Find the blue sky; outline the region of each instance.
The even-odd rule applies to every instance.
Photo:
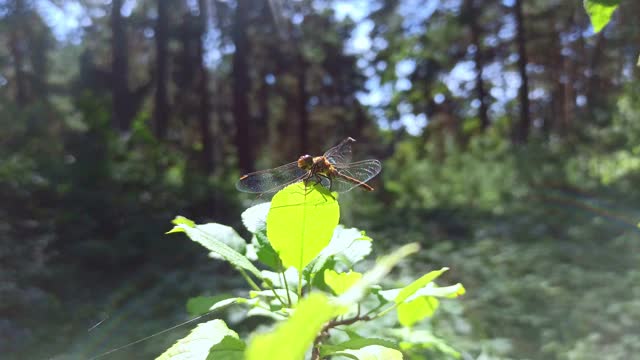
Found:
[[[400,119],[387,119],[384,111],[381,107],[387,104],[395,90],[408,90],[412,86],[408,78],[415,68],[415,62],[410,59],[398,62],[395,69],[398,80],[393,84],[380,84],[380,80],[370,62],[375,55],[372,48],[373,44],[370,33],[374,26],[373,22],[365,18],[372,10],[370,1],[356,0],[335,1],[334,8],[338,20],[348,16],[358,24],[352,34],[352,39],[346,45],[346,52],[357,54],[362,58],[359,65],[368,79],[366,83],[366,91],[357,95],[360,102],[371,107],[371,110],[382,128],[398,128],[403,127],[411,134],[418,135],[426,125],[428,120],[425,114],[414,114],[413,109],[407,104],[401,104],[398,108]],[[400,3],[398,11],[404,18],[404,27],[409,30],[431,15],[438,5],[438,0],[406,0]],[[418,7],[421,11],[415,11]]]
[[[410,134],[418,135],[429,121],[425,114],[415,114],[410,104],[400,104],[397,109],[400,115],[399,119],[386,119],[383,108],[388,102],[394,91],[408,90],[412,86],[408,78],[416,64],[412,59],[401,61],[396,65],[395,71],[398,78],[394,84],[380,84],[380,80],[370,62],[374,58],[373,41],[369,35],[374,23],[366,18],[372,9],[370,0],[337,0],[332,3],[337,18],[342,19],[348,16],[357,23],[350,40],[346,45],[346,52],[358,55],[361,59],[358,64],[367,77],[366,90],[357,95],[360,101],[370,107],[380,126],[384,128],[397,128],[404,127]],[[87,14],[85,8],[77,1],[64,1],[60,7],[47,0],[35,0],[36,7],[50,27],[58,40],[79,43],[82,35],[81,27],[91,25],[91,17],[103,16],[107,15],[97,7],[92,14]],[[504,72],[502,66],[490,63],[485,70],[485,76],[492,79],[496,86],[491,88],[491,95],[498,100],[492,107],[492,111],[499,112],[507,101],[516,97],[520,79],[516,74]],[[410,33],[414,27],[417,31],[423,31],[421,25],[435,10],[439,4],[439,0],[403,0],[397,11],[403,18],[403,27]],[[456,96],[465,96],[464,86],[470,83],[475,75],[472,61],[459,63],[443,80]],[[217,49],[216,33],[212,32],[208,36],[210,46],[207,47],[206,62],[211,66],[215,66],[223,53],[228,53],[234,49]],[[130,14],[136,3],[136,0],[125,0],[122,11],[125,16]],[[102,2],[108,4],[109,0],[94,0],[94,4]],[[436,95],[436,100],[443,96]],[[510,2],[505,0],[505,4]]]

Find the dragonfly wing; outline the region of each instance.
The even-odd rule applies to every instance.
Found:
[[[333,191],[342,192],[346,192],[363,183],[367,182],[377,175],[381,171],[382,167],[380,161],[373,159],[371,160],[365,160],[344,165],[340,165],[336,166],[337,173],[346,177],[335,176],[332,179],[331,187]]]
[[[334,191],[340,193],[346,192],[352,189],[353,187],[358,186],[358,184],[344,179],[339,177],[321,177],[321,184],[326,188],[331,190],[329,191]]]
[[[330,180],[327,180],[325,187],[339,193],[343,193],[349,191],[359,184],[344,179],[339,177],[334,177]],[[324,186],[324,181],[323,184]]]
[[[276,168],[250,173],[243,176],[236,182],[236,188],[241,191],[251,193],[265,193],[274,192],[288,185],[301,180],[306,176],[308,172],[300,168],[296,162],[293,162]]]
[[[330,163],[335,164],[346,164],[350,162],[352,157],[351,143],[355,142],[354,138],[348,137],[339,144],[333,147],[325,152],[324,156]]]

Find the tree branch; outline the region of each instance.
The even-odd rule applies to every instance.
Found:
[[[322,329],[319,334],[314,341],[311,359],[314,360],[320,360],[320,353],[319,346],[325,339],[329,337],[329,330],[338,326],[346,325],[350,325],[359,321],[368,321],[372,319],[368,315],[360,316],[360,309],[358,306],[358,313],[352,318],[340,320],[333,320],[326,324]]]

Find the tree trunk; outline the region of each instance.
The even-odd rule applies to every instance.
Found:
[[[122,4],[123,0],[113,0],[112,5],[111,21],[112,35],[112,95],[112,121],[115,128],[123,132],[129,130],[131,120],[127,110],[128,86],[128,56],[127,39],[124,26],[124,21],[121,12]]]
[[[529,107],[529,90],[527,70],[526,68],[528,61],[526,49],[526,40],[522,7],[522,0],[515,0],[514,9],[516,24],[516,37],[518,57],[518,69],[521,79],[521,85],[519,91],[520,113],[520,120],[517,125],[514,139],[516,143],[526,143],[528,139],[531,125],[531,121]]]
[[[11,32],[9,40],[9,44],[11,55],[13,60],[15,81],[16,86],[15,91],[15,98],[16,102],[19,107],[24,107],[27,102],[27,98],[26,75],[24,71],[24,56],[23,52],[24,46],[24,38],[20,32],[20,28],[24,23],[25,19],[24,15],[26,10],[23,0],[15,0],[14,7],[15,5],[13,16],[15,20],[15,24]]]
[[[479,15],[479,10],[475,5],[474,0],[468,0],[469,14],[469,23],[471,35],[471,42],[474,46],[476,50],[473,56],[476,72],[476,84],[475,86],[476,94],[480,103],[478,114],[480,120],[481,130],[483,131],[491,124],[488,116],[487,95],[484,87],[483,76],[484,61],[481,46],[480,35],[481,29],[477,22],[477,18]]]
[[[586,86],[586,92],[587,106],[590,114],[593,114],[600,104],[598,102],[599,96],[598,92],[600,83],[602,79],[600,72],[600,65],[602,57],[606,39],[604,35],[606,33],[602,30],[597,37],[595,45],[588,64],[588,78]]]
[[[564,136],[569,135],[572,124],[572,120],[574,116],[575,106],[575,97],[574,84],[575,78],[573,70],[575,66],[572,60],[567,56],[563,56],[562,71],[564,75],[563,92],[564,98],[563,105],[564,103],[562,120],[561,134]]]
[[[261,145],[269,144],[270,140],[269,122],[270,120],[270,109],[269,104],[270,92],[269,85],[266,80],[267,72],[265,71],[261,71],[260,80],[260,86],[258,90],[257,98],[259,115],[256,121],[256,128],[263,136],[260,142]]]
[[[356,99],[355,102],[356,109],[355,110],[355,115],[353,132],[352,136],[358,139],[364,134],[365,127],[367,123],[368,117],[367,119],[367,114],[360,101]]]
[[[200,131],[202,138],[202,155],[201,162],[207,176],[212,173],[214,169],[212,157],[212,137],[210,125],[210,116],[211,108],[209,90],[209,79],[207,70],[204,61],[204,46],[208,11],[206,0],[198,0],[199,12],[198,18],[200,37],[197,48],[198,69],[197,86],[198,92],[200,96],[200,100],[198,112],[198,120]]]
[[[297,82],[298,89],[298,103],[297,101],[298,109],[297,108],[299,124],[298,130],[299,144],[300,145],[299,152],[301,154],[308,154],[309,136],[309,117],[307,105],[309,96],[306,89],[306,63],[301,54],[299,54]]]
[[[157,0],[157,9],[158,13],[155,36],[156,44],[156,57],[155,82],[156,84],[154,113],[153,117],[155,121],[155,132],[158,139],[166,140],[169,118],[169,103],[167,90],[168,72],[168,66],[167,62],[168,54],[168,0]]]
[[[252,171],[254,167],[253,160],[253,144],[250,132],[249,122],[248,93],[250,88],[247,62],[249,47],[246,30],[247,24],[248,0],[238,0],[235,12],[235,19],[233,27],[233,40],[235,47],[233,58],[232,79],[233,77],[233,106],[232,110],[236,129],[235,138],[239,169],[243,172],[248,172]]]
[[[545,115],[542,131],[547,139],[553,132],[557,131],[561,122],[564,97],[563,93],[564,89],[561,82],[562,76],[561,68],[563,60],[561,38],[561,32],[556,24],[556,19],[550,17],[546,26],[550,31],[549,40],[546,45],[546,52],[545,56],[549,59],[547,67],[549,70],[545,72],[545,81],[552,85],[550,88],[550,98],[548,108],[544,111]]]
[[[16,83],[15,92],[15,100],[18,106],[22,108],[27,104],[27,96],[25,78],[26,78],[23,69],[23,54],[22,54],[18,32],[15,29],[11,34],[9,39],[10,45],[10,49],[13,61],[14,67],[15,85]]]

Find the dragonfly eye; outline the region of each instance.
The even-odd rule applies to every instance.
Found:
[[[302,157],[301,155],[297,162],[298,163],[298,167],[305,170],[309,170],[312,167],[313,163],[313,157],[309,155],[303,155]]]

